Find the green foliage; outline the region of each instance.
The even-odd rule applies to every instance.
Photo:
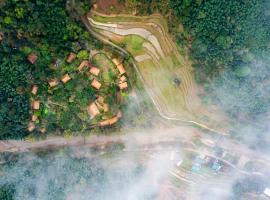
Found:
[[[78,52],[77,57],[79,59],[83,60],[84,59],[88,59],[89,55],[89,52],[86,50],[82,50]]]
[[[29,134],[27,131],[27,125],[29,120],[30,110],[30,89],[33,83],[38,84],[40,97],[46,95],[48,91],[47,84],[47,79],[60,75],[49,67],[56,58],[64,60],[76,42],[78,44],[80,40],[87,41],[91,44],[100,44],[95,40],[90,38],[88,33],[84,28],[80,21],[76,21],[69,17],[66,11],[66,0],[43,1],[37,0],[17,1],[19,0],[9,0],[0,5],[0,27],[5,36],[0,45],[0,135],[0,139],[13,139],[22,138]],[[33,65],[28,62],[26,58],[31,52],[35,52],[38,57],[37,62]],[[83,0],[80,5],[86,10],[89,2]],[[49,129],[53,130],[56,124],[52,122]],[[48,117],[55,118],[55,114],[47,113]],[[80,56],[85,59],[85,52],[81,51]],[[58,97],[64,100],[65,95],[59,94]],[[67,89],[72,90],[71,85],[67,85]],[[44,115],[43,110],[39,115]],[[70,67],[66,71],[71,72]]]
[[[9,185],[5,184],[7,185],[0,186],[0,199],[3,200],[14,200],[14,196],[15,190],[13,185]]]
[[[233,116],[240,114],[250,117],[257,115],[266,111],[269,107],[270,96],[268,91],[267,86],[262,83],[270,73],[268,66],[270,63],[263,55],[269,55],[270,31],[270,15],[266,13],[270,5],[268,1],[252,0],[243,1],[225,0],[209,0],[205,1],[185,0],[170,0],[170,5],[174,12],[184,25],[186,32],[178,34],[178,42],[188,37],[192,38],[191,55],[196,61],[194,65],[197,81],[211,86],[207,88],[213,93],[213,97]]]
[[[11,47],[2,45],[5,48],[0,48],[0,57],[2,58],[0,61],[0,125],[0,139],[15,138],[21,138],[28,134],[25,129],[26,125],[26,120],[28,117],[29,104],[28,95],[23,88],[22,91],[18,91],[18,87],[26,88],[28,84],[28,78],[31,74],[31,70],[27,64],[25,63],[25,59],[18,52],[14,51]]]
[[[248,76],[251,72],[251,69],[247,66],[240,66],[236,68],[235,72],[236,76],[240,77],[244,77]]]

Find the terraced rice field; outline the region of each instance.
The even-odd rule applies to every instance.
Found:
[[[94,31],[98,34],[126,50],[134,59],[139,72],[147,89],[160,112],[167,118],[175,119],[203,124],[208,127],[224,131],[223,125],[220,121],[223,116],[215,110],[215,111],[203,104],[198,96],[198,87],[195,82],[191,61],[185,56],[180,54],[176,46],[169,36],[165,20],[159,15],[153,15],[146,17],[141,17],[125,15],[105,15],[92,11],[87,16],[89,23]],[[176,78],[182,82],[178,85],[175,83]]]

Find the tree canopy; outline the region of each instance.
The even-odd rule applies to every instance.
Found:
[[[269,92],[269,86],[266,81],[270,74],[269,66],[270,62],[269,57],[270,31],[270,16],[269,11],[270,5],[268,1],[254,0],[240,1],[228,0],[171,0],[170,5],[174,12],[184,25],[185,29],[185,33],[179,33],[178,38],[179,42],[184,38],[190,37],[192,43],[190,51],[195,61],[194,66],[197,80],[207,86],[208,91],[212,92],[214,98],[233,116],[245,115],[247,118],[255,116],[268,110],[270,97]]]
[[[56,58],[64,59],[69,52],[75,49],[85,41],[90,41],[95,42],[84,29],[83,25],[78,21],[73,20],[68,14],[66,10],[66,0],[43,1],[39,0],[25,0],[21,1],[15,0],[5,0],[0,2],[0,27],[2,38],[0,42],[0,134],[0,139],[22,138],[28,134],[26,129],[29,116],[30,102],[29,103],[31,85],[34,83],[41,83],[46,77],[50,77],[53,73],[49,66]],[[37,61],[34,65],[27,61],[27,55],[33,52],[39,57]]]

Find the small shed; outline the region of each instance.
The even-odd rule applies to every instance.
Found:
[[[99,114],[100,114],[100,112],[97,106],[93,101],[88,107],[87,110],[89,114],[92,118]]]
[[[90,73],[96,76],[98,76],[100,72],[100,69],[99,69],[95,67],[91,67],[90,69]]]
[[[67,63],[72,63],[72,61],[76,58],[76,54],[72,52],[68,55],[67,59]]]
[[[29,54],[27,58],[29,62],[33,64],[37,61],[38,57],[34,52],[33,52]]]
[[[32,102],[32,108],[35,110],[39,110],[40,106],[40,101],[38,100],[36,100]]]
[[[61,80],[64,84],[68,82],[70,79],[71,81],[71,77],[67,74],[65,74],[61,79]]]
[[[123,83],[119,83],[119,86],[120,90],[123,90],[128,88],[128,86],[127,82],[121,82]]]
[[[36,95],[38,90],[38,86],[37,85],[33,85],[32,88],[31,93],[34,95]]]
[[[91,81],[91,86],[98,90],[100,89],[101,85],[101,84],[97,79],[93,79],[92,83]]]
[[[34,122],[29,122],[28,127],[28,131],[31,132],[35,129],[35,125]]]
[[[58,85],[58,83],[57,79],[53,79],[49,81],[49,85],[50,87],[54,87]]]

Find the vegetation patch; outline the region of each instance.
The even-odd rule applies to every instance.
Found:
[[[67,4],[66,0],[58,0],[49,3],[35,0],[18,2],[14,0],[1,2],[0,7],[0,56],[1,56],[0,65],[0,139],[14,139],[23,138],[32,132],[32,135],[38,135],[46,133],[57,133],[62,134],[79,133],[90,128],[99,121],[109,118],[116,115],[116,108],[105,112],[103,106],[107,104],[113,108],[119,106],[113,106],[120,103],[116,100],[116,93],[119,91],[117,70],[105,70],[102,74],[103,68],[98,67],[110,67],[105,64],[101,66],[93,66],[90,62],[81,72],[78,68],[82,62],[88,60],[93,49],[101,49],[103,45],[91,37],[80,22],[74,19],[78,18],[75,13],[83,14],[90,6],[89,2],[83,1]],[[99,108],[99,115],[92,117],[88,107],[90,102],[95,102],[100,95],[104,98]],[[71,11],[73,18],[70,17],[68,11]]]

